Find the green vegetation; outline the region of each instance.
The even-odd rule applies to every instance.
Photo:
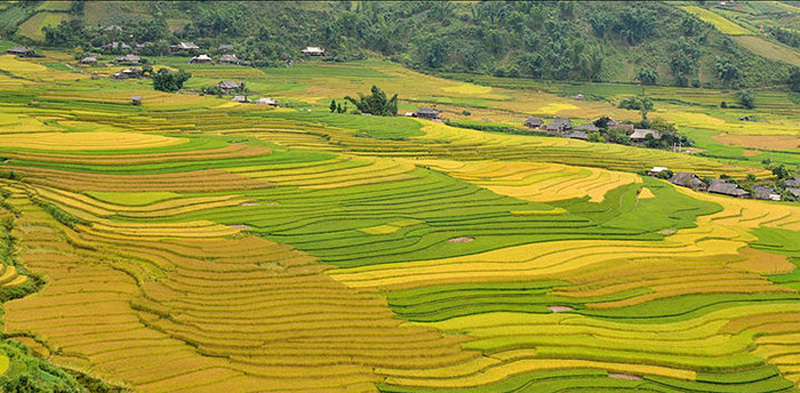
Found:
[[[104,380],[138,391],[274,391],[527,392],[796,393],[800,317],[799,208],[795,202],[740,199],[677,187],[666,180],[678,171],[731,180],[751,189],[756,184],[785,185],[797,172],[797,94],[766,82],[787,81],[794,68],[750,55],[723,32],[678,8],[690,3],[313,2],[253,4],[246,2],[105,2],[0,4],[0,13],[25,8],[68,14],[71,21],[45,30],[45,58],[0,57],[0,286],[4,335],[0,344],[0,391],[121,392]],[[121,66],[75,65],[79,52],[132,35],[147,37],[153,69],[187,70],[193,77],[158,90],[145,79],[111,80]],[[186,55],[153,56],[177,41],[193,41],[208,49],[227,42],[256,67],[186,63]],[[543,134],[522,125],[531,117],[596,124],[589,142]],[[241,103],[202,91],[224,79],[245,83],[247,94],[279,100],[282,107]],[[756,31],[734,13],[777,13],[786,3],[742,4],[740,10],[691,3],[744,30]],[[612,123],[650,127],[664,136],[630,144],[628,132]],[[331,57],[283,63],[306,45],[325,46]],[[437,107],[444,122],[394,115],[426,106]],[[748,110],[738,97],[746,92],[758,105]],[[655,166],[670,168],[653,177],[643,175]],[[691,152],[671,152],[671,145],[691,146]],[[340,98],[373,87],[368,96]],[[140,106],[130,105],[132,95],[144,97]],[[12,44],[30,42],[17,33]],[[399,65],[437,72],[422,74]],[[56,367],[85,369],[86,375]],[[159,71],[157,78],[182,74]]]
[[[169,44],[192,40],[207,48],[215,48],[220,44],[235,42],[238,57],[259,66],[282,65],[307,45],[323,46],[330,54],[328,61],[356,60],[381,56],[422,69],[563,80],[615,81],[687,85],[728,85],[730,74],[701,73],[701,67],[713,67],[717,57],[729,59],[731,69],[738,69],[742,85],[757,86],[781,83],[788,71],[782,63],[742,55],[745,51],[725,35],[754,34],[749,30],[706,8],[658,2],[645,5],[638,3],[598,2],[577,6],[569,0],[555,4],[526,2],[510,3],[406,2],[399,4],[372,2],[305,4],[301,3],[260,3],[235,1],[220,3],[188,2],[182,3],[131,1],[122,9],[114,3],[89,7],[78,6],[56,11],[63,22],[50,17],[51,28],[41,19],[52,7],[37,8],[24,2],[9,5],[0,15],[8,22],[6,33],[14,33],[18,25],[30,18],[30,26],[43,27],[44,43],[71,49],[79,46],[88,52],[116,39],[149,44],[141,53],[151,56],[169,53]],[[121,25],[123,31],[104,31],[109,24]],[[23,31],[19,33],[40,41],[42,36]],[[641,80],[643,69],[654,71]],[[135,14],[137,18],[124,18],[121,13]],[[776,33],[786,42],[786,33]],[[176,20],[183,21],[176,26],[170,25]],[[784,61],[768,55],[769,60]]]
[[[359,92],[359,100],[346,95],[345,99],[355,105],[357,109],[357,113],[374,115],[379,116],[393,116],[397,115],[398,96],[396,93],[388,100],[385,92],[376,86],[372,86],[370,94],[366,96]]]
[[[153,87],[155,90],[174,93],[183,88],[184,83],[191,78],[191,74],[183,71],[173,72],[165,68],[162,68],[156,73],[152,75]]]

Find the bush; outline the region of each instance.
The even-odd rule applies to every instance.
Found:
[[[737,95],[739,101],[742,106],[747,109],[754,109],[756,105],[755,104],[755,96],[750,89],[741,91]]]
[[[378,116],[395,116],[397,113],[397,104],[398,96],[396,93],[391,99],[387,99],[385,92],[376,86],[372,86],[371,90],[371,94],[366,96],[360,93],[359,94],[359,99],[357,100],[349,96],[345,96],[345,100],[349,101],[355,105],[358,111],[362,113],[369,113]]]
[[[175,72],[163,68],[153,75],[153,86],[155,90],[173,93],[179,91],[187,80],[191,78],[191,74],[183,71]]]

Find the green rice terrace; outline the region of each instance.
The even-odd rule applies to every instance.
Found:
[[[355,59],[343,43],[335,56],[309,42],[287,58],[259,64],[255,57],[221,61],[226,52],[252,53],[260,33],[218,51],[228,37],[219,32],[188,42],[209,27],[176,11],[224,9],[234,3],[1,2],[0,81],[0,392],[195,392],[574,393],[578,392],[755,393],[800,392],[800,118],[797,92],[792,90],[795,22],[787,12],[800,12],[795,2],[681,2],[656,4],[708,34],[705,56],[721,48],[751,57],[739,66],[740,85],[706,70],[700,88],[681,84],[677,74],[650,85],[621,69],[590,80],[523,75],[420,65],[409,51],[391,57],[369,50]],[[487,4],[311,2],[295,6],[308,15],[368,15],[372,6],[394,6],[413,20],[432,7],[458,22],[449,29],[466,29],[471,20],[536,16],[583,18],[583,11],[559,2],[485,16]],[[145,26],[157,10],[175,41],[163,52],[147,54],[146,46],[106,47],[103,37]],[[53,26],[67,29],[79,20],[88,42],[57,44]],[[790,82],[750,78],[752,64],[765,66]],[[636,57],[662,42],[643,40]],[[496,55],[499,69],[516,54]],[[606,53],[623,53],[616,40]],[[628,12],[617,2],[607,12]],[[376,107],[396,116],[377,116]]]

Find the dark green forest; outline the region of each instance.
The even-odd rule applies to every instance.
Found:
[[[767,60],[744,49],[708,24],[676,6],[682,4],[698,4],[704,2],[588,2],[566,1],[502,2],[374,1],[274,2],[235,1],[148,1],[104,2],[102,9],[78,0],[67,10],[75,17],[56,26],[44,28],[46,46],[97,50],[111,41],[148,45],[141,51],[146,57],[168,53],[170,44],[191,40],[202,48],[201,53],[211,52],[221,44],[232,44],[238,57],[255,66],[280,65],[288,59],[300,57],[299,50],[307,46],[320,46],[328,51],[327,61],[347,61],[371,58],[389,59],[419,70],[474,73],[501,76],[562,80],[635,82],[645,84],[728,87],[735,88],[784,84],[791,72],[791,66]],[[780,41],[796,46],[794,33],[772,29]],[[0,23],[7,36],[15,36],[16,25]],[[35,8],[36,1],[16,3],[12,8]],[[122,30],[105,31],[111,25],[121,26]]]

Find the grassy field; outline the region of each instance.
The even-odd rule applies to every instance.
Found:
[[[278,391],[283,392],[796,392],[800,374],[800,313],[797,272],[800,206],[794,203],[734,199],[680,188],[638,172],[659,165],[707,176],[771,176],[747,150],[791,160],[797,149],[781,149],[781,142],[797,137],[795,111],[785,92],[759,90],[758,122],[739,124],[736,110],[715,108],[731,93],[699,89],[647,88],[656,101],[656,116],[667,118],[698,140],[706,156],[525,134],[481,131],[403,117],[385,118],[328,113],[328,102],[378,85],[401,96],[403,109],[436,104],[452,119],[463,109],[474,110],[473,121],[516,124],[528,116],[567,116],[580,123],[605,114],[635,120],[636,113],[615,108],[614,102],[641,90],[631,85],[595,84],[583,86],[490,78],[472,82],[419,74],[390,63],[304,64],[279,70],[185,65],[177,58],[161,58],[159,66],[184,67],[194,74],[188,89],[198,89],[222,79],[244,80],[254,96],[272,96],[295,107],[281,108],[232,103],[227,98],[153,92],[147,81],[94,80],[63,65],[71,58],[56,53],[45,59],[0,58],[0,140],[3,242],[14,257],[4,262],[0,283],[12,290],[46,279],[38,292],[3,303],[3,332],[53,364],[77,370],[136,392]],[[10,355],[9,376],[25,372]],[[128,104],[131,94],[145,97],[142,107]],[[569,98],[581,91],[591,98],[585,102]],[[113,67],[93,67],[107,74]]]
[[[683,6],[679,8],[695,15],[702,20],[713,25],[721,32],[728,35],[750,35],[754,33],[750,31],[710,10],[696,6]]]
[[[800,53],[795,49],[779,43],[769,41],[761,37],[753,36],[738,36],[733,38],[739,44],[757,54],[771,60],[780,61],[796,66],[800,66]]]
[[[44,41],[44,35],[41,28],[48,26],[57,26],[61,21],[69,19],[69,14],[58,12],[39,12],[25,21],[20,27],[21,34],[35,41]],[[51,2],[54,3],[68,3],[66,2]]]

